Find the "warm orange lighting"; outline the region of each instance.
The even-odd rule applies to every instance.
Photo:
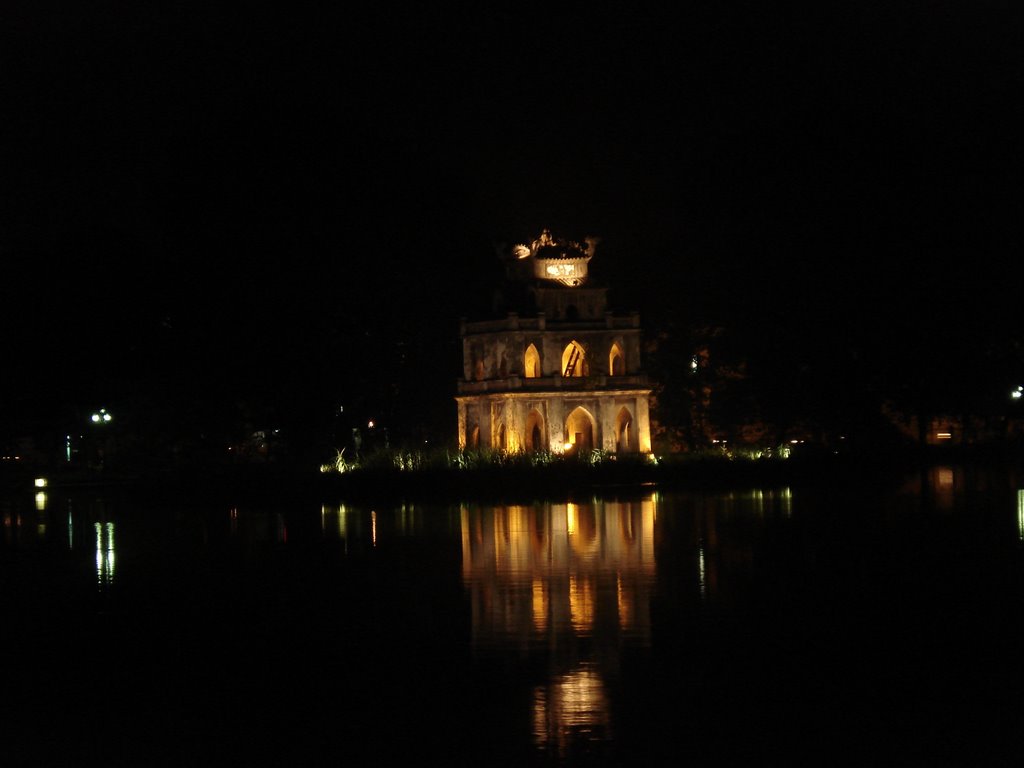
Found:
[[[586,375],[586,365],[585,352],[581,344],[575,341],[571,341],[565,348],[562,355],[562,369],[564,377],[580,377]]]
[[[952,436],[950,432],[938,432],[936,435],[937,439],[943,440],[950,439]]]
[[[530,344],[525,353],[524,366],[525,376],[528,378],[536,378],[541,376],[541,364],[539,352],[534,344]]]
[[[623,351],[619,344],[616,342],[612,344],[609,354],[609,374],[613,376],[623,375],[625,372],[625,359]]]

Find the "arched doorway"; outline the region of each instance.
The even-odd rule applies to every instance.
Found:
[[[636,438],[633,432],[633,421],[632,416],[626,407],[622,407],[617,416],[615,424],[616,448],[616,452],[627,452],[636,450]]]
[[[538,409],[532,409],[526,418],[525,441],[526,451],[537,452],[545,450],[546,446],[546,441],[544,438],[544,420]]]
[[[474,449],[479,449],[480,430],[478,425],[473,425],[470,429],[467,438],[467,448]]]
[[[567,441],[570,445],[569,450],[574,451],[588,451],[593,449],[595,442],[595,422],[593,416],[583,407],[579,406],[570,413],[566,420],[566,435]]]
[[[497,441],[494,447],[500,450],[505,450],[507,446],[507,439],[506,428],[504,424],[500,424],[497,434]]]

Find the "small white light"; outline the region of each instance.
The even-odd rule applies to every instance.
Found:
[[[48,483],[45,478],[34,478],[34,486],[37,488],[43,488],[47,487]]]
[[[100,415],[98,414],[92,414],[91,419],[92,422],[97,423],[100,421]]]

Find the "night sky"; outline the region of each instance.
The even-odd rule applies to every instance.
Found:
[[[726,325],[753,348],[800,366],[843,349],[866,365],[888,366],[905,350],[917,350],[931,376],[986,360],[985,372],[1019,376],[1021,312],[1021,27],[1018,3],[972,2],[850,4],[843,9],[756,4],[698,4],[654,12],[607,4],[581,5],[578,13],[516,4],[306,9],[289,4],[24,3],[1,11],[0,296],[5,330],[0,402],[8,434],[62,422],[89,408],[192,408],[197,421],[230,412],[254,423],[314,424],[339,403],[361,415],[378,411],[407,426],[435,404],[421,426],[453,429],[459,317],[485,310],[498,270],[495,247],[534,238],[544,226],[570,237],[601,236],[592,271],[621,309],[640,309],[647,325]]]

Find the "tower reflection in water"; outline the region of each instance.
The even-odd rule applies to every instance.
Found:
[[[461,507],[463,578],[472,606],[472,642],[478,652],[533,654],[548,663],[547,675],[533,692],[533,733],[537,746],[561,753],[577,742],[612,738],[606,685],[617,673],[620,653],[627,644],[648,645],[650,638],[650,601],[655,578],[654,530],[655,502],[653,496],[636,502],[600,501],[529,506]]]

